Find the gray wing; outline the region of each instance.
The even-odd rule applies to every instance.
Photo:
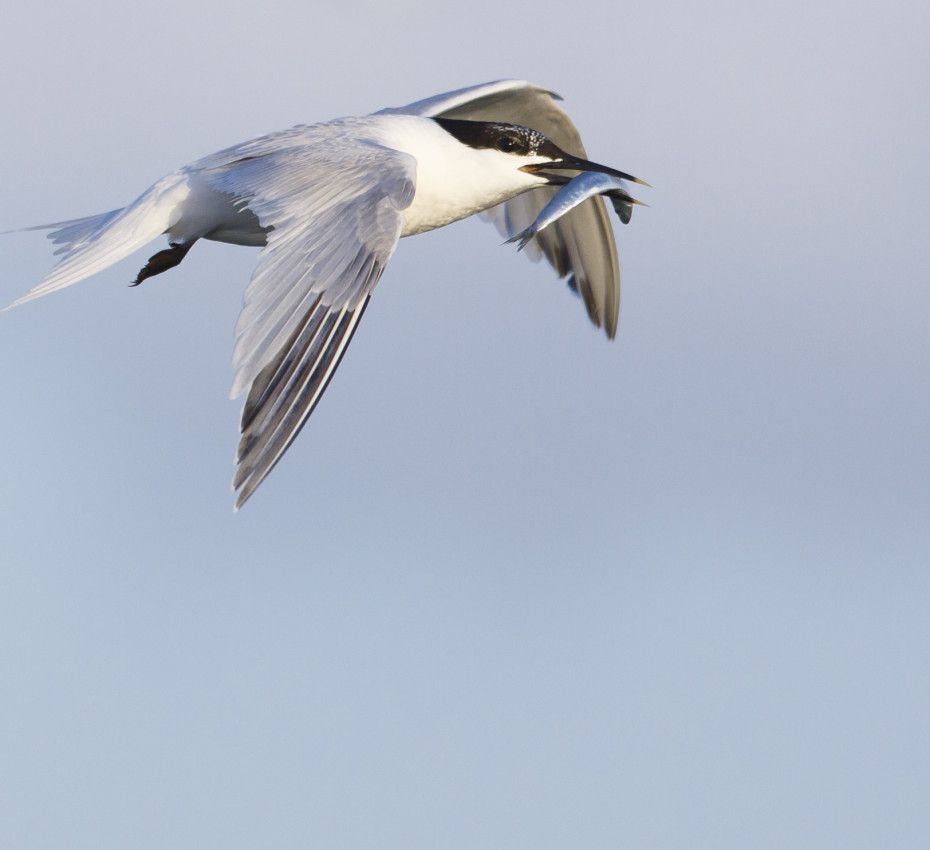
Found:
[[[539,249],[560,276],[571,275],[569,283],[583,298],[590,319],[612,339],[616,334],[620,304],[620,267],[614,235],[606,204],[602,198],[593,198],[579,206],[537,236],[526,248],[532,259],[539,259]],[[559,96],[544,88],[519,80],[501,80],[443,94],[386,112],[401,112],[431,117],[440,116],[472,120],[502,121],[528,126],[543,133],[565,151],[576,156],[587,157],[580,135],[570,118],[556,103]],[[492,220],[503,235],[510,237],[530,226],[558,190],[546,188],[525,193],[483,214]]]
[[[404,153],[341,138],[339,145],[311,144],[247,156],[201,171],[197,178],[212,190],[234,196],[241,207],[250,209],[270,232],[247,290],[237,326],[232,397],[249,388],[243,412],[234,486],[238,493],[237,508],[243,505],[291,444],[327,387],[361,318],[372,291],[395,248],[402,229],[401,211],[411,204],[415,189],[415,161]]]

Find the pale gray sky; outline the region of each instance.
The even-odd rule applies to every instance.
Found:
[[[213,848],[925,848],[930,840],[930,576],[930,302],[927,233],[930,14],[923,3],[654,4],[578,3],[551,9],[523,4],[161,3],[144,8],[91,1],[65,9],[2,5],[0,230],[119,207],[176,165],[264,131],[383,107],[500,76],[522,76],[561,91],[593,157],[649,179],[651,206],[618,232],[625,277],[619,339],[608,344],[546,267],[530,265],[481,221],[402,241],[337,376],[301,437],[244,511],[233,515],[230,487],[238,407],[228,401],[233,324],[255,257],[251,250],[200,243],[179,269],[129,290],[145,252],[58,296],[1,316],[4,472],[0,480],[0,846],[19,850]],[[39,234],[3,235],[1,300],[8,302],[39,280],[53,261]]]

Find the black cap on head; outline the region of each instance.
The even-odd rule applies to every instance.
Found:
[[[455,119],[435,118],[433,120],[462,143],[476,149],[491,149],[523,156],[540,155],[555,158],[563,153],[543,133],[524,126],[499,122],[472,121]]]

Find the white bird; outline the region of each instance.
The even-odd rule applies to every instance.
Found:
[[[61,289],[102,270],[160,236],[167,235],[170,247],[153,255],[138,274],[135,284],[178,265],[199,238],[263,248],[245,295],[235,340],[233,399],[249,388],[241,419],[236,476],[237,508],[244,504],[294,440],[330,381],[399,239],[443,226],[476,213],[486,212],[506,237],[528,228],[569,174],[594,171],[643,184],[635,177],[589,161],[576,128],[548,90],[524,81],[505,80],[469,87],[363,117],[347,117],[268,134],[197,160],[156,182],[128,206],[98,215],[41,226],[63,257],[45,279],[10,307]],[[619,316],[620,278],[616,247],[604,200],[594,196],[537,235],[528,247],[535,260],[541,254],[583,299],[591,320],[613,338]]]

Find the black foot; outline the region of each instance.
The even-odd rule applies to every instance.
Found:
[[[149,277],[162,273],[180,264],[194,243],[192,242],[186,243],[171,243],[169,248],[158,252],[149,258],[148,262],[140,271],[131,286],[137,286]]]

